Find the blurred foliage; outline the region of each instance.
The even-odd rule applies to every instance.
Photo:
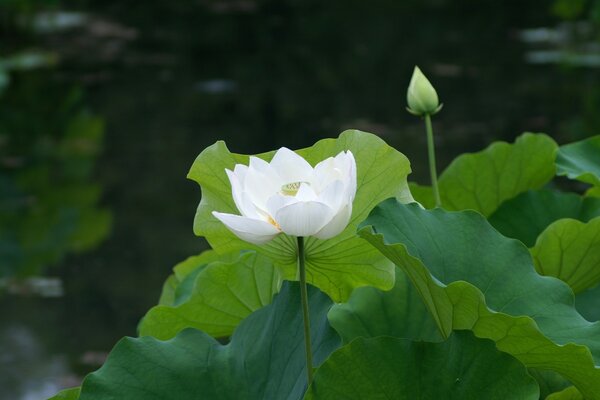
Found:
[[[32,48],[37,42],[31,38],[31,23],[36,13],[47,11],[61,4],[58,0],[5,0],[0,3],[0,33],[4,39],[0,48],[0,278],[21,278],[41,273],[47,267],[58,262],[69,252],[81,252],[93,247],[109,234],[111,223],[111,214],[98,206],[102,188],[93,182],[93,168],[102,146],[104,130],[103,120],[87,111],[83,103],[81,90],[70,84],[58,83],[48,79],[48,72],[36,70],[57,65],[58,57],[55,52]]]
[[[600,0],[555,0],[551,7],[552,14],[564,20],[587,19],[595,23],[600,23]]]
[[[4,24],[9,24],[13,23],[18,19],[29,15],[34,12],[45,9],[59,6],[62,2],[59,0],[2,0],[0,3],[0,20]]]
[[[37,274],[46,266],[56,263],[69,251],[84,251],[94,246],[109,233],[111,222],[110,212],[98,207],[102,187],[91,181],[95,161],[101,149],[104,129],[103,120],[87,112],[81,103],[81,90],[75,89],[64,91],[63,87],[49,83],[41,76],[28,76],[10,86],[0,101],[0,277],[22,277]]]
[[[559,17],[565,19],[574,19],[580,17],[583,13],[586,7],[586,3],[589,1],[583,0],[555,0],[555,1],[551,8],[553,13]]]
[[[0,3],[0,9],[13,10],[17,12],[24,12],[36,10],[42,8],[42,7],[53,6],[60,4],[60,0],[3,0]]]

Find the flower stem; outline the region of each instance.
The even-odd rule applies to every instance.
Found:
[[[435,200],[436,207],[441,207],[441,201],[438,184],[437,177],[436,163],[435,154],[435,146],[433,136],[433,132],[430,114],[425,114],[425,122],[427,134],[428,153],[430,174],[432,187]]]
[[[308,302],[306,279],[304,244],[304,237],[297,237],[298,247],[298,261],[299,275],[302,309],[303,313],[304,331],[305,343],[306,361],[308,385],[312,384],[313,375],[311,342],[310,333],[310,324]]]

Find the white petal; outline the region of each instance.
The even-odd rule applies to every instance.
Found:
[[[285,183],[281,181],[279,176],[277,172],[273,169],[269,163],[259,158],[254,156],[250,156],[249,168],[257,171],[264,175],[267,179],[275,185],[279,187]]]
[[[318,199],[317,195],[310,185],[305,183],[302,183],[299,188],[298,191],[294,197],[299,201],[314,201]]]
[[[344,167],[344,169],[349,168],[350,163],[353,159],[353,155],[351,151],[347,150],[348,151],[342,151],[335,156],[336,163],[341,167]]]
[[[249,202],[243,198],[243,194],[244,194],[242,185],[238,175],[230,170],[226,169],[226,172],[230,182],[232,190],[232,196],[237,208],[242,215],[249,217],[254,218],[258,216],[256,212],[255,207]],[[241,172],[236,164],[235,170]],[[241,175],[244,176],[246,171],[244,170]]]
[[[245,178],[245,175],[248,169],[248,166],[241,164],[236,164],[234,168],[233,172],[237,177],[239,179],[240,183],[243,183]]]
[[[355,159],[352,152],[349,149],[346,153],[346,157],[349,163],[349,175],[350,175],[347,186],[348,190],[349,201],[352,202],[355,198],[357,187],[357,168]]]
[[[270,165],[279,175],[283,181],[284,184],[299,182],[307,182],[311,177],[313,169],[306,160],[296,153],[282,146],[276,153],[271,161]]]
[[[352,152],[348,150],[349,151],[341,152],[335,157],[335,168],[340,171],[341,179],[344,183],[347,188],[347,193],[351,202],[353,200],[356,192],[356,163]]]
[[[232,232],[241,239],[248,242],[256,244],[262,244],[271,240],[281,232],[274,226],[264,221],[241,216],[213,211],[212,214],[218,219]]]
[[[329,222],[334,215],[332,210],[326,205],[322,203],[314,201],[308,202],[298,202],[283,207],[276,212],[275,219],[284,233],[294,236],[309,236],[313,235],[320,230],[323,226]]]
[[[311,182],[315,187],[318,192],[322,191],[330,184],[336,180],[344,181],[348,177],[344,177],[341,170],[338,166],[334,158],[330,156],[330,158],[324,160],[317,164],[315,167]]]
[[[297,198],[293,196],[288,196],[280,194],[276,194],[271,196],[267,202],[267,211],[270,216],[275,216],[280,209],[288,205],[299,202]]]
[[[335,156],[334,160],[329,168],[333,171],[338,174],[338,179],[342,180],[346,188],[346,194],[348,201],[352,202],[354,200],[357,186],[356,163],[352,152],[349,149],[348,151],[344,151]],[[322,189],[331,183],[330,178],[324,182],[325,184]],[[334,172],[329,172],[330,176]]]
[[[345,206],[333,217],[329,223],[324,226],[321,230],[312,236],[316,237],[320,239],[328,239],[338,235],[346,228],[349,222],[352,212],[352,204],[350,203]]]
[[[267,217],[262,209],[256,207],[247,191],[241,193],[240,199],[242,210],[242,215],[253,219],[257,219],[267,221]]]
[[[341,180],[335,180],[326,187],[319,195],[318,201],[326,204],[332,209],[334,213],[337,213],[339,209],[348,203],[347,190]]]
[[[243,186],[243,190],[247,193],[249,198],[252,203],[256,207],[264,212],[267,212],[267,208],[266,204],[268,199],[274,194],[280,191],[281,187],[281,183],[279,177],[272,170],[268,163],[255,157],[250,157],[250,165],[245,175]]]
[[[348,157],[346,152],[343,151],[339,153],[334,157],[334,161],[335,167],[339,169],[345,177],[349,177],[350,165],[350,160]]]

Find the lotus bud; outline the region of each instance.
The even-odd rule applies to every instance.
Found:
[[[416,65],[407,91],[407,101],[408,105],[407,109],[410,113],[418,116],[422,116],[427,114],[432,115],[436,114],[442,107],[439,101],[436,91],[429,81]]]

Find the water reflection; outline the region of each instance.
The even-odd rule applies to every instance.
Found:
[[[52,7],[30,0],[18,0],[8,13],[5,1],[0,6],[0,57],[36,49],[53,56],[58,65],[27,71],[6,70],[11,78],[0,101],[0,274],[13,293],[0,298],[0,328],[4,333],[0,345],[8,351],[0,366],[1,378],[17,359],[28,359],[9,338],[17,331],[29,340],[23,345],[39,355],[28,360],[41,367],[36,387],[25,371],[0,384],[0,399],[18,399],[44,389],[44,384],[66,387],[97,366],[106,351],[123,335],[133,335],[140,316],[157,301],[162,282],[176,262],[200,251],[206,244],[193,236],[191,226],[199,194],[196,185],[184,178],[197,153],[218,139],[225,139],[234,152],[260,152],[281,146],[302,147],[351,127],[375,132],[411,158],[414,180],[427,182],[425,140],[420,121],[405,112],[405,91],[414,63],[419,64],[434,83],[446,108],[435,119],[441,168],[459,153],[480,149],[495,139],[511,140],[524,130],[546,131],[563,143],[595,133],[600,129],[600,73],[594,66],[530,64],[526,55],[534,51],[562,51],[562,21],[552,13],[554,1],[406,1],[378,0],[371,2],[273,0],[144,2],[130,0],[73,2],[55,0]],[[40,298],[30,286],[15,278],[39,273],[61,280],[64,297]],[[598,43],[592,33],[584,42]]]
[[[100,207],[101,186],[92,179],[95,163],[102,145],[104,127],[102,119],[87,112],[81,103],[79,90],[48,84],[44,78],[39,79],[30,78],[25,82],[15,81],[6,91],[0,102],[0,286],[6,286],[9,279],[18,278],[39,274],[46,268],[62,260],[67,252],[81,252],[95,247],[110,232],[111,216],[109,211]]]
[[[3,281],[0,281],[1,288],[11,295],[22,295],[31,296],[33,295],[48,298],[53,298],[62,297],[64,293],[63,285],[61,279],[57,278],[39,276],[35,276],[24,279],[14,279],[10,280],[5,278]]]
[[[70,372],[69,363],[65,355],[48,354],[47,350],[37,334],[28,327],[23,325],[14,324],[14,325],[3,326],[0,330],[0,366],[3,372],[0,377],[1,398],[6,399],[37,400],[47,398],[53,395],[64,386],[77,385],[80,378]]]
[[[533,47],[525,55],[525,61],[534,64],[560,64],[573,67],[600,67],[600,44],[597,39],[599,33],[596,25],[589,21],[578,21],[576,22],[564,22],[553,28],[542,28],[526,29],[520,32],[520,39]]]
[[[103,145],[104,121],[87,110],[79,84],[53,81],[51,68],[57,65],[58,53],[51,50],[18,50],[7,56],[0,56],[0,399],[38,399],[47,397],[64,387],[78,384],[82,374],[75,372],[72,356],[53,349],[57,346],[47,340],[58,333],[64,335],[57,317],[61,311],[43,299],[60,298],[64,293],[62,278],[39,276],[50,273],[70,254],[83,253],[94,248],[108,236],[111,228],[112,214],[100,205],[102,186],[94,178],[94,168]],[[98,364],[86,365],[85,370],[96,368]],[[47,311],[51,319],[43,323]],[[17,17],[16,26],[24,20]]]

